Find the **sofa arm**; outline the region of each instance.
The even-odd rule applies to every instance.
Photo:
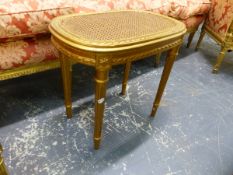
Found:
[[[180,1],[176,0],[169,0],[171,4],[171,10],[170,8],[169,16],[171,16],[175,18],[182,19],[182,20],[187,19],[190,17],[198,15],[203,15],[207,14],[210,8],[210,6],[211,2],[208,0],[184,0]]]

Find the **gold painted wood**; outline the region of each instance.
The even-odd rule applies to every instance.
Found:
[[[22,66],[21,67],[12,69],[13,70],[0,71],[0,80],[5,80],[13,78],[16,78],[21,76],[28,75],[35,73],[44,71],[52,69],[57,68],[61,65],[60,64],[59,60],[55,60],[53,61],[48,61],[40,63],[34,65],[30,65]]]
[[[72,116],[72,104],[71,95],[72,79],[72,63],[71,65],[70,60],[65,58],[66,56],[64,54],[60,53],[61,72],[62,73],[63,85],[65,101],[66,113],[68,118],[71,118]]]
[[[128,62],[125,64],[124,75],[122,83],[122,90],[121,94],[124,95],[126,95],[127,84],[128,80],[131,67],[131,62]]]
[[[119,51],[127,49],[131,49],[143,46],[146,41],[149,44],[153,44],[155,40],[160,41],[166,41],[166,39],[174,38],[180,35],[180,33],[186,31],[185,27],[183,23],[169,17],[151,12],[140,11],[134,12],[136,11],[112,11],[110,12],[97,13],[79,14],[74,14],[61,16],[54,19],[49,26],[49,28],[55,38],[61,40],[70,46],[92,52],[112,52]],[[101,34],[105,28],[108,32]],[[121,32],[122,30],[126,30],[126,32]],[[121,22],[121,25],[118,24]],[[151,26],[148,28],[146,27]]]
[[[125,93],[131,62],[169,50],[176,47],[175,52],[183,41],[183,37],[186,32],[185,26],[183,23],[168,17],[150,12],[142,11],[113,11],[115,12],[110,12],[87,14],[78,14],[68,15],[56,18],[50,23],[49,28],[52,35],[51,39],[53,44],[62,54],[61,64],[63,75],[65,101],[68,117],[71,117],[71,88],[70,84],[71,74],[69,71],[66,60],[70,59],[76,62],[94,67],[96,71],[95,78],[96,85],[95,92],[95,112],[94,135],[94,148],[98,149],[100,145],[103,119],[104,113],[104,106],[106,99],[106,86],[108,79],[108,73],[113,65],[126,64],[125,72],[123,81],[122,92]],[[169,75],[168,70],[169,72],[175,59],[175,55],[171,54],[168,59],[166,73],[162,78],[161,82],[166,82]],[[165,87],[166,83],[163,83],[163,89],[159,91],[160,96]]]
[[[220,66],[223,60],[227,50],[225,47],[222,47],[220,52],[217,58],[217,61],[213,68],[212,73],[218,73]]]
[[[152,109],[151,116],[154,116],[156,113],[160,103],[163,94],[164,88],[165,90],[166,84],[167,82],[173,65],[176,58],[178,54],[179,48],[181,46],[177,46],[168,51],[168,55],[166,59],[166,63],[164,68],[163,71],[162,75],[157,92],[156,97],[154,101]]]
[[[154,67],[156,67],[160,64],[160,60],[161,56],[162,53],[158,53],[155,57]]]
[[[95,149],[99,149],[101,139],[102,127],[104,113],[106,90],[106,86],[108,81],[108,77],[109,69],[111,67],[106,66],[106,67],[96,69],[95,77],[95,81],[96,85],[95,86],[95,116],[94,135],[94,147]]]
[[[226,51],[233,50],[233,19],[232,21],[227,32],[225,37],[220,36],[220,35],[211,29],[205,22],[202,28],[202,30],[198,41],[196,46],[195,50],[198,50],[203,39],[205,34],[208,34],[217,44],[221,46],[221,50],[217,58],[217,60],[214,66],[213,67],[212,73],[218,73],[220,67],[225,55]]]
[[[187,28],[186,34],[189,35],[188,39],[187,48],[189,48],[192,42],[193,38],[195,34],[198,29],[199,28],[194,27],[196,28]],[[160,53],[155,56],[154,67],[156,67],[160,64],[160,60],[161,56],[162,53]]]
[[[9,175],[9,173],[8,172],[5,164],[2,156],[3,149],[1,143],[0,146],[0,175]]]

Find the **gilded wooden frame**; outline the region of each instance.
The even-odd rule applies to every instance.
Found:
[[[189,36],[188,39],[187,48],[190,48],[191,44],[195,34],[198,29],[198,27],[196,28],[188,28],[186,34],[190,35]],[[162,53],[159,53],[155,56],[154,67],[157,67],[160,63],[160,58]]]
[[[213,65],[212,73],[218,73],[220,67],[224,58],[226,52],[230,50],[233,50],[233,20],[232,20],[228,30],[226,34],[225,38],[222,37],[212,30],[209,26],[204,23],[203,27],[202,28],[200,36],[195,49],[197,51],[200,46],[201,43],[206,33],[209,37],[211,37],[219,46],[220,44],[221,50],[217,58],[217,60],[214,66]]]
[[[0,80],[5,80],[13,78],[16,78],[22,76],[29,75],[31,74],[40,72],[56,68],[60,67],[60,63],[59,60],[54,60],[52,61],[48,61],[35,64],[23,66],[9,70],[4,71],[0,72]]]

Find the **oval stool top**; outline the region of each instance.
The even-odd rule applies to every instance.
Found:
[[[152,44],[156,42],[178,37],[185,33],[186,31],[185,25],[181,22],[165,16],[151,12],[145,11],[114,11],[110,12],[99,13],[85,14],[76,14],[61,16],[54,19],[51,23],[49,27],[50,31],[55,37],[72,46],[80,49],[102,51],[107,51],[111,51],[113,47],[115,50],[121,50],[129,48],[135,48],[139,45],[151,43]]]

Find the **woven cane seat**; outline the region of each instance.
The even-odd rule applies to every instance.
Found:
[[[72,15],[68,15],[57,18],[50,23],[50,30],[55,36],[59,38],[65,42],[71,42],[68,44],[75,45],[75,44],[79,45],[98,48],[119,47],[155,40],[160,38],[165,39],[169,36],[179,34],[185,30],[184,24],[178,21],[168,17],[153,13],[149,12],[141,11],[117,11],[113,12],[88,14],[77,15],[77,14]]]

